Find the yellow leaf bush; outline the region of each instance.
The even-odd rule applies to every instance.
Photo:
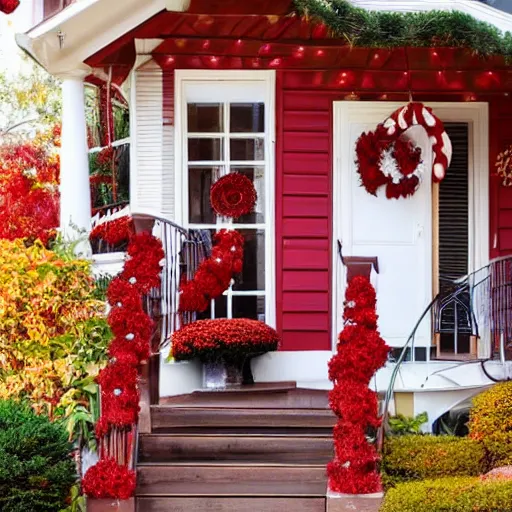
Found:
[[[94,286],[88,261],[63,258],[58,254],[47,249],[39,242],[27,247],[22,240],[10,241],[0,239],[0,399],[13,398],[24,398],[29,400],[38,412],[44,412],[53,417],[66,415],[79,401],[88,404],[87,392],[95,393],[94,378],[107,361],[106,348],[111,335],[105,319],[105,303],[94,298]],[[69,402],[70,395],[75,402]]]

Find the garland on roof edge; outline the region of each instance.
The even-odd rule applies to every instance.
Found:
[[[324,25],[330,35],[346,40],[348,45],[356,47],[390,48],[403,47],[455,47],[472,49],[476,53],[483,56],[500,55],[509,60],[512,58],[512,36],[508,31],[505,35],[496,27],[459,11],[442,11],[436,10],[421,12],[395,12],[371,11],[353,6],[346,0],[294,0],[295,6],[299,15],[320,25]]]

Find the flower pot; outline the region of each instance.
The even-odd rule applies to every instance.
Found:
[[[378,512],[383,502],[384,493],[377,493],[360,495],[336,493],[328,490],[327,497],[327,512]]]
[[[243,375],[244,359],[232,360],[224,358],[219,358],[219,359],[204,361],[203,364],[203,388],[212,390],[239,387],[244,383]]]
[[[87,498],[87,512],[135,512],[135,499],[131,498],[127,500],[103,499],[99,499]]]

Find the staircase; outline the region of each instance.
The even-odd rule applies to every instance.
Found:
[[[151,407],[152,433],[139,435],[138,464],[137,511],[144,512],[212,512],[273,512],[277,511],[312,512],[325,512],[326,478],[326,465],[332,457],[332,431],[334,417],[328,407],[326,391],[296,389],[294,382],[247,386],[237,390],[212,392],[202,391],[178,397],[173,397]]]

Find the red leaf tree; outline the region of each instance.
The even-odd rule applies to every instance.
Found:
[[[349,494],[365,494],[378,492],[382,489],[379,473],[377,469],[378,455],[376,449],[367,439],[368,430],[379,426],[377,393],[368,388],[370,381],[375,372],[386,362],[389,349],[377,330],[376,291],[366,277],[356,276],[350,282],[346,290],[344,316],[345,326],[339,336],[337,351],[329,363],[329,378],[335,385],[329,396],[331,409],[339,417],[333,433],[335,454],[334,460],[328,465],[329,487],[331,491]]]

